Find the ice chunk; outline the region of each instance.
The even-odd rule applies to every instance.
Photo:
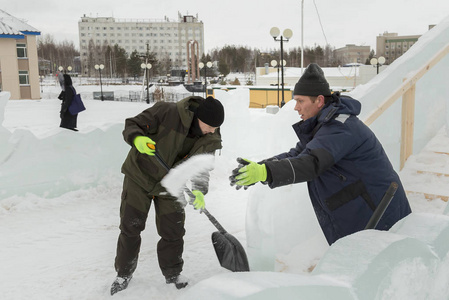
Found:
[[[353,286],[355,292],[360,299],[424,299],[429,285],[439,261],[437,257],[427,244],[417,239],[395,234],[386,231],[366,230],[348,236],[339,240],[331,246],[312,273],[316,275],[327,275],[338,280],[346,282]]]
[[[412,213],[395,224],[390,230],[391,232],[415,238],[420,240],[431,246],[440,259],[443,259],[449,251],[449,216],[433,214],[416,213]]]
[[[321,256],[328,247],[317,220],[309,198],[306,184],[297,184],[274,189],[260,184],[250,188],[251,194],[248,202],[246,228],[248,254],[251,270],[264,271],[284,270],[289,269],[290,273],[293,265],[301,265],[302,260],[313,261],[313,255]],[[304,246],[313,239],[315,245],[324,250],[319,253],[309,253],[303,256],[295,250],[308,248]],[[292,256],[292,252],[298,254]]]

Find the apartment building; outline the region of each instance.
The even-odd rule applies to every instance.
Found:
[[[334,57],[337,63],[340,65],[355,63],[365,64],[366,60],[369,58],[370,50],[371,52],[370,46],[357,46],[353,44],[348,44],[344,47],[333,50]]]
[[[198,16],[186,15],[182,15],[178,12],[178,20],[175,21],[165,17],[161,20],[147,20],[119,19],[111,17],[87,17],[85,14],[78,23],[79,30],[80,50],[82,74],[87,75],[89,70],[95,67],[91,64],[105,62],[92,62],[89,60],[90,52],[108,45],[112,47],[116,44],[125,50],[129,55],[135,50],[142,54],[146,53],[148,44],[150,52],[156,53],[158,59],[168,58],[173,68],[187,68],[187,44],[191,41],[198,41],[199,58],[204,52],[204,27],[203,22],[198,20]]]
[[[384,32],[383,34],[376,37],[376,57],[384,56],[386,60],[386,64],[390,64],[399,57],[409,50],[418,40],[421,35],[398,36],[398,33],[394,33]]]
[[[10,99],[40,99],[38,61],[36,36],[40,35],[39,31],[21,20],[0,9],[0,91],[7,91],[11,93]]]

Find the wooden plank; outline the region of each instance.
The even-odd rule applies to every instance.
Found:
[[[446,155],[449,155],[449,153],[445,152],[441,152],[435,151],[434,153]]]
[[[422,171],[418,170],[417,173],[420,174],[429,174],[439,176],[449,177],[449,174],[437,172],[429,171]]]
[[[433,57],[420,69],[411,77],[402,83],[385,101],[372,113],[363,121],[368,126],[370,125],[400,97],[410,88],[415,85],[418,80],[429,70],[434,66],[443,58],[449,53],[449,43],[443,48]]]
[[[440,195],[432,194],[421,192],[410,191],[406,191],[407,195],[412,194],[412,195],[414,194],[423,195],[427,200],[431,200],[440,199],[446,202],[448,202],[449,198],[449,196]]]
[[[404,167],[405,163],[408,158],[413,152],[413,145],[414,123],[415,97],[415,87],[417,86],[413,85],[405,92],[402,98],[402,112],[401,116],[402,120],[401,129],[401,135],[400,158],[400,170]],[[406,79],[403,80],[406,81]]]

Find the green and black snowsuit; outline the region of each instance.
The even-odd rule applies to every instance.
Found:
[[[156,213],[156,224],[158,233],[161,237],[157,247],[159,265],[164,276],[168,277],[179,274],[182,270],[183,262],[182,258],[185,214],[183,204],[168,194],[160,182],[167,173],[166,169],[162,167],[155,157],[140,153],[133,145],[134,139],[138,136],[147,136],[156,142],[157,152],[169,167],[173,167],[192,156],[198,154],[213,153],[222,147],[219,128],[215,133],[192,137],[189,133],[193,122],[196,118],[194,112],[203,98],[194,96],[183,99],[177,103],[160,102],[136,116],[126,120],[123,135],[126,142],[132,146],[122,167],[122,171],[125,175],[122,196],[120,212],[121,219],[115,267],[119,276],[130,276],[136,268],[141,241],[140,233],[144,230],[147,217],[152,202],[154,202]],[[203,181],[194,188],[207,194],[208,184]]]

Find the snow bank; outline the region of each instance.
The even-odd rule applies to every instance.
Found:
[[[2,145],[0,177],[0,197],[4,198],[14,195],[23,195],[30,193],[48,198],[53,198],[77,189],[96,186],[112,174],[120,175],[120,167],[129,148],[123,141],[121,134],[124,125],[116,124],[105,130],[97,129],[85,134],[63,129],[58,134],[41,139],[37,138],[34,134],[27,130],[19,129],[9,134],[2,126],[1,137]],[[0,97],[1,107],[5,107],[8,97]],[[3,118],[4,109],[0,114]]]

